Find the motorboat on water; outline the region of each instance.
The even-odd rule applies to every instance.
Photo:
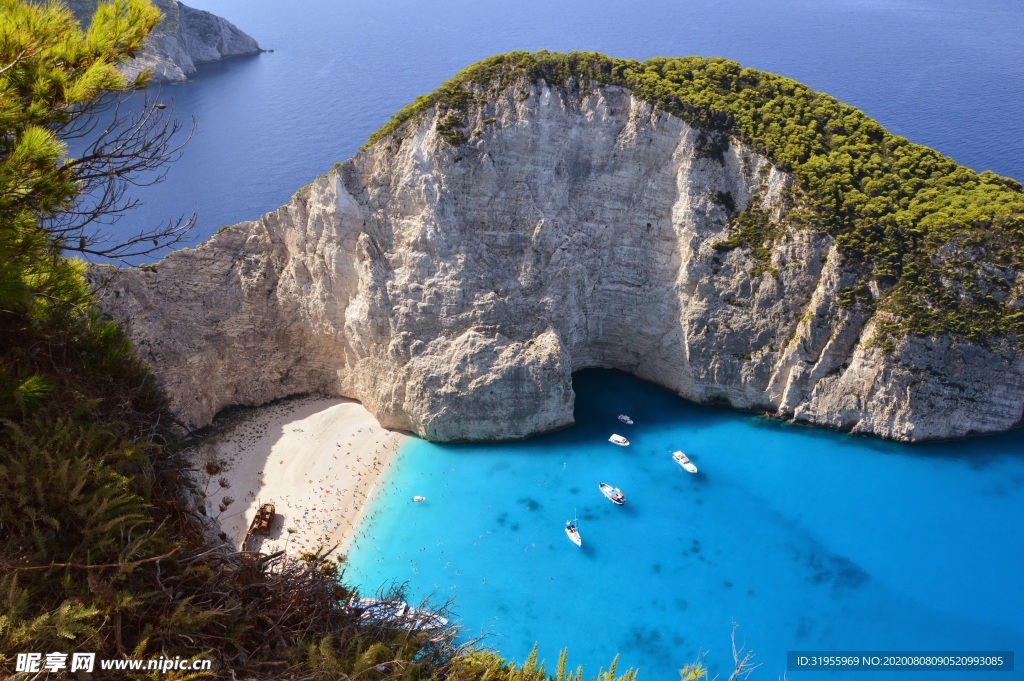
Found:
[[[414,608],[404,601],[361,598],[351,603],[351,607],[359,613],[360,619],[366,622],[391,625],[396,628],[408,630],[436,630],[448,626],[449,620],[433,612]]]
[[[575,521],[566,521],[565,532],[570,541],[572,541],[576,546],[580,547],[582,546],[581,537]]]
[[[632,419],[627,415],[623,414],[619,414],[617,417],[619,421],[625,424],[630,425],[634,423]]]
[[[625,437],[618,434],[613,434],[609,439],[611,443],[621,446],[629,446],[629,441]]]
[[[426,501],[426,497],[419,495],[415,495],[417,496],[412,497],[412,501],[417,503]]]
[[[624,495],[619,488],[610,485],[604,482],[599,482],[599,488],[602,493],[608,500],[617,505],[623,505],[625,501]]]
[[[673,453],[672,457],[683,469],[692,474],[696,474],[699,470],[697,468],[685,454],[681,451],[677,451]]]

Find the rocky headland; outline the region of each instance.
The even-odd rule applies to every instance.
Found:
[[[256,40],[225,19],[206,11],[193,8],[174,0],[152,0],[164,16],[146,40],[143,52],[124,66],[121,71],[131,80],[144,70],[150,70],[150,82],[165,83],[183,82],[195,74],[197,65],[233,57],[253,55],[262,52]],[[79,21],[88,22],[99,0],[67,0]]]
[[[573,423],[572,371],[590,367],[616,368],[669,388],[689,400],[775,414],[801,422],[913,442],[999,431],[1019,425],[1024,409],[1024,360],[1019,343],[1021,270],[975,231],[1018,239],[1019,184],[950,166],[1010,208],[950,238],[919,198],[888,195],[891,212],[839,219],[845,206],[817,185],[814,152],[773,149],[757,124],[772,108],[758,101],[750,124],[741,110],[679,94],[719,66],[763,90],[773,77],[720,60],[684,61],[692,73],[664,61],[653,65],[679,88],[662,97],[632,70],[651,66],[590,55],[510,55],[486,61],[402,112],[358,154],[297,192],[289,203],[257,220],[225,228],[207,242],[140,269],[91,271],[103,308],[127,329],[140,355],[156,373],[181,420],[200,427],[229,404],[259,405],[286,395],[314,392],[357,399],[385,425],[438,441],[522,438]],[[867,135],[885,148],[861,150],[875,164],[922,153],[920,177],[932,177],[942,156],[892,136],[858,112]],[[852,119],[826,140],[838,144],[854,136]],[[742,87],[726,82],[717,97],[743,99]],[[814,101],[850,115],[854,110],[813,92]],[[886,178],[869,169],[856,191]],[[807,89],[780,78],[780,89],[803,96]]]

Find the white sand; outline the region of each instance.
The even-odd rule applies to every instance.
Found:
[[[403,435],[381,427],[370,413],[354,400],[313,396],[286,400],[266,407],[240,412],[219,420],[214,433],[190,453],[199,484],[206,489],[208,514],[216,519],[235,546],[239,547],[260,505],[271,501],[277,509],[269,538],[254,537],[247,548],[267,553],[284,550],[292,557],[338,546],[334,556],[345,551]],[[206,465],[211,462],[222,464],[223,470],[210,475]],[[221,510],[222,502],[230,498],[234,500]]]

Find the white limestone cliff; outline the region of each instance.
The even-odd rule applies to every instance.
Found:
[[[908,441],[1005,430],[1021,421],[1024,365],[1019,353],[944,339],[909,338],[889,353],[871,343],[874,319],[839,306],[836,292],[852,283],[829,237],[788,218],[800,195],[789,177],[763,157],[733,140],[721,159],[702,152],[702,132],[636,99],[628,90],[606,85],[583,92],[523,81],[469,113],[467,142],[454,148],[438,136],[433,109],[301,190],[287,204],[257,221],[230,226],[196,249],[176,252],[151,268],[119,271],[97,268],[91,274],[106,311],[123,324],[168,393],[180,419],[199,427],[229,404],[260,404],[294,393],[315,392],[358,399],[387,427],[406,429],[432,440],[515,439],[573,423],[572,372],[589,366],[620,369],[673,390],[686,399],[772,413],[805,422]],[[749,248],[716,248],[728,235],[726,193],[739,211],[756,201],[776,223],[769,267],[758,267]]]

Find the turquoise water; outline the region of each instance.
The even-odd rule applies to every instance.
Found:
[[[467,635],[488,634],[487,643],[506,656],[522,660],[536,641],[549,662],[567,645],[572,664],[583,664],[593,674],[618,651],[623,663],[642,669],[641,679],[677,679],[676,670],[705,651],[713,672],[729,675],[731,623],[762,665],[754,678],[775,680],[784,674],[788,650],[1024,650],[1024,586],[1019,579],[1024,553],[1024,432],[954,443],[909,446],[801,427],[688,403],[663,390],[614,371],[586,371],[575,376],[577,426],[558,433],[512,444],[437,445],[411,439],[403,448],[351,552],[346,578],[370,592],[393,580],[407,583],[411,598],[442,602],[454,595],[454,610]],[[882,678],[1009,679],[1015,673],[909,673],[886,673]],[[628,500],[623,508],[612,506],[597,490],[601,480],[620,486]],[[675,449],[684,449],[701,470],[697,477],[685,473],[670,458]],[[868,674],[795,672],[790,679],[867,679]],[[561,528],[577,514],[584,550],[572,546]],[[614,431],[628,436],[632,445],[624,449],[606,441]],[[615,420],[621,411],[635,418],[633,427]],[[411,503],[414,494],[428,497],[425,503]]]

